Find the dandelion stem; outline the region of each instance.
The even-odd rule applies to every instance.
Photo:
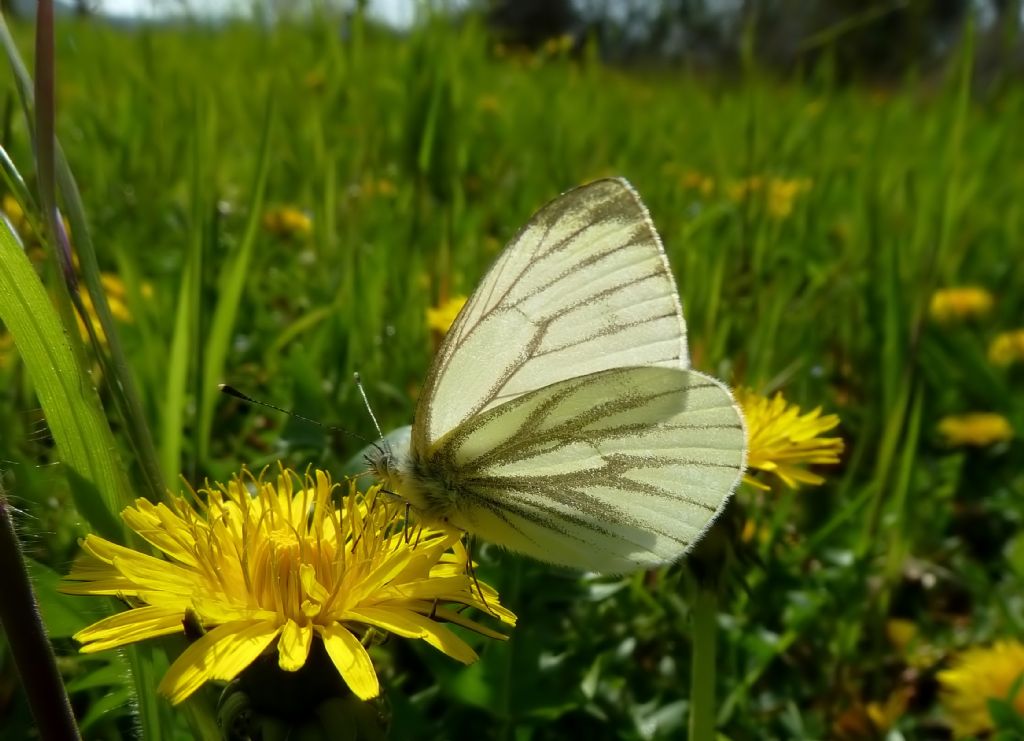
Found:
[[[53,652],[46,635],[14,527],[10,508],[2,487],[0,487],[0,595],[0,624],[5,634],[42,739],[80,739],[79,734],[65,689],[62,683]]]
[[[692,623],[691,692],[690,702],[689,741],[715,741],[716,712],[715,705],[717,617],[718,599],[716,589],[698,585],[695,590],[691,608]]]

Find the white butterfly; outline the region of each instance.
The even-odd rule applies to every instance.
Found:
[[[674,280],[657,232],[635,190],[623,179],[605,179],[571,190],[542,208],[504,250],[458,316],[436,355],[419,400],[413,427],[394,432],[369,462],[385,488],[403,497],[425,522],[442,522],[543,561],[595,572],[620,573],[675,561],[703,535],[737,485],[745,466],[745,435],[742,414],[721,382],[689,369],[684,320]]]

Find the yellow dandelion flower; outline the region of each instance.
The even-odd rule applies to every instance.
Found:
[[[398,191],[397,187],[393,181],[386,177],[381,177],[377,178],[368,175],[363,178],[355,189],[356,193],[361,197],[368,198],[393,198],[397,195]]]
[[[23,238],[27,238],[34,234],[32,227],[19,201],[12,195],[8,193],[3,195],[2,200],[0,200],[0,209],[11,227]]]
[[[990,292],[983,288],[975,286],[964,286],[942,289],[935,291],[930,300],[929,313],[933,320],[940,323],[948,323],[956,320],[980,318],[988,314],[994,306],[994,298]]]
[[[994,413],[971,413],[967,414],[947,416],[941,419],[937,427],[938,431],[948,445],[984,447],[1000,442],[1007,441],[1014,437],[1014,430],[1010,423],[1004,416]]]
[[[458,295],[449,299],[436,307],[427,309],[427,324],[429,328],[443,335],[446,333],[467,301],[467,297],[462,295]]]
[[[262,220],[263,228],[268,232],[278,237],[285,238],[303,238],[308,236],[312,233],[313,223],[309,215],[295,207],[287,206],[278,206],[267,210],[264,214]]]
[[[560,35],[547,38],[544,42],[540,50],[540,55],[550,57],[565,55],[572,50],[575,43],[574,37],[570,34],[562,34]]]
[[[89,534],[82,542],[84,552],[62,586],[62,592],[84,595],[109,595],[130,601],[132,609],[104,619],[74,635],[83,652],[96,652],[159,636],[182,633],[186,615],[206,632],[173,662],[158,689],[177,704],[210,680],[232,680],[262,654],[276,652],[279,669],[293,673],[304,666],[314,640],[320,641],[341,677],[361,700],[379,695],[379,681],[363,643],[374,629],[424,641],[458,661],[469,663],[478,658],[470,646],[442,623],[452,623],[492,638],[506,637],[479,624],[451,606],[469,606],[486,611],[512,626],[516,617],[500,605],[496,591],[471,576],[459,532],[402,527],[404,508],[390,499],[376,498],[377,486],[362,496],[351,483],[346,494],[322,470],[302,476],[284,467],[274,480],[244,472],[227,483],[200,490],[192,504],[176,496],[170,506],[140,499],[121,514],[127,525],[168,558],[153,557]]]
[[[101,281],[112,317],[123,323],[130,323],[133,318],[127,302],[127,293],[125,285],[118,275],[111,273],[101,273]],[[89,321],[100,342],[106,344],[107,338],[104,332],[97,312],[90,295],[84,289],[81,293],[81,300]],[[76,315],[79,331],[84,341],[89,339],[89,333],[86,325],[82,317]],[[153,289],[146,283],[142,290],[143,295],[151,295]]]
[[[33,222],[25,212],[20,203],[12,194],[6,192],[0,200],[0,211],[3,217],[23,242],[32,247],[38,246],[39,236]],[[62,215],[63,225],[66,233],[70,235],[71,231],[68,219]],[[76,262],[75,263],[77,268],[77,256],[73,256]]]
[[[762,199],[767,213],[773,218],[781,219],[789,216],[794,210],[796,199],[811,188],[812,180],[805,178],[780,178],[756,176],[751,176],[733,183],[726,190],[727,196],[737,204],[755,197]]]
[[[764,188],[765,182],[763,178],[759,176],[751,176],[742,180],[730,184],[726,191],[729,198],[735,202],[739,203],[749,198],[752,194],[760,192]]]
[[[1024,328],[998,334],[989,345],[988,356],[991,363],[997,366],[1004,367],[1015,363],[1024,361]]]
[[[748,446],[748,469],[761,471],[775,476],[790,488],[797,488],[801,483],[816,485],[824,483],[824,478],[807,470],[803,466],[811,464],[836,464],[844,448],[843,439],[836,437],[825,438],[820,436],[839,425],[839,417],[833,414],[822,416],[820,408],[803,414],[798,406],[789,404],[779,392],[770,399],[747,389],[736,389],[736,397],[743,411],[747,426]],[[747,481],[762,489],[769,487],[747,475]]]
[[[796,199],[811,188],[811,180],[802,178],[792,179],[779,179],[769,180],[766,195],[766,209],[769,215],[777,219],[788,217],[794,210]]]
[[[976,736],[994,730],[995,726],[988,707],[988,700],[1001,700],[1009,702],[1017,713],[1024,716],[1024,687],[1018,681],[1024,672],[1024,644],[1014,640],[1002,640],[989,647],[976,647],[967,649],[954,658],[950,668],[938,673],[940,688],[940,700],[956,738]],[[1013,697],[1009,696],[1016,685]]]
[[[698,192],[703,196],[709,196],[715,191],[715,180],[711,177],[697,171],[690,170],[686,172],[681,176],[680,181],[682,187],[688,190],[694,190]]]

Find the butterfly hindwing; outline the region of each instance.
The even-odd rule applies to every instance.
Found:
[[[445,436],[428,453],[435,465],[455,474],[457,501],[450,522],[490,541],[542,560],[580,569],[619,573],[677,560],[700,536],[738,483],[744,463],[744,434],[742,418],[727,389],[719,382],[695,371],[655,367],[632,367],[607,370],[561,381],[525,394],[474,417]]]

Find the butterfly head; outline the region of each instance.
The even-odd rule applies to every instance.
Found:
[[[365,452],[364,457],[370,472],[381,485],[384,490],[400,494],[403,464],[407,460],[411,439],[411,427],[405,427],[392,431],[373,444]]]

